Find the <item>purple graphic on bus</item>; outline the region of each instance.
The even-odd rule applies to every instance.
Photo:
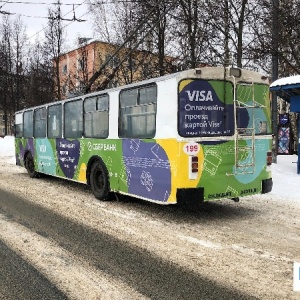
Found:
[[[31,154],[33,158],[35,153],[35,152],[33,139],[31,138],[27,140],[26,143],[25,147],[23,147],[23,145],[21,141],[19,141],[19,147],[20,151],[19,154],[16,155],[16,163],[17,165],[21,165],[21,161],[24,157],[25,159],[25,154],[28,150]],[[25,160],[23,163],[25,164]]]
[[[66,139],[57,139],[56,144],[57,157],[58,157],[59,164],[64,174],[67,178],[73,178],[78,164],[80,153],[80,142],[76,140],[74,140],[70,141]]]
[[[123,161],[126,167],[127,177],[128,192],[132,194],[158,201],[167,201],[171,190],[171,173],[169,160],[163,148],[155,142],[146,142],[136,139],[127,139],[123,141]]]

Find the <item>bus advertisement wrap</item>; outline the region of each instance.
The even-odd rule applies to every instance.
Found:
[[[272,191],[272,181],[269,156],[272,141],[268,86],[259,73],[243,70],[244,78],[234,78],[229,74],[224,77],[224,69],[220,67],[202,68],[203,73],[198,74],[193,69],[110,90],[97,92],[22,110],[16,113],[15,123],[16,133],[15,143],[17,164],[26,168],[30,177],[34,178],[41,174],[47,174],[89,185],[95,197],[101,200],[110,200],[112,193],[124,194],[160,204],[199,203],[216,199],[231,198],[235,200],[240,197]]]
[[[179,98],[179,132],[181,136],[197,136],[220,135],[230,135],[234,133],[234,126],[233,119],[234,115],[233,110],[233,103],[225,103],[224,82],[214,82],[214,88],[210,82],[203,80],[184,80],[180,83]]]

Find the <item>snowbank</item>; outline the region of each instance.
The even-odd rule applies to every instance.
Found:
[[[15,153],[14,140],[14,136],[5,136],[4,138],[0,138],[0,159],[5,161],[10,164],[15,164]]]
[[[291,200],[299,199],[298,201],[300,202],[300,176],[297,172],[297,165],[298,155],[277,155],[277,163],[272,165],[273,188],[271,194],[278,196],[284,200],[288,200],[293,199]]]

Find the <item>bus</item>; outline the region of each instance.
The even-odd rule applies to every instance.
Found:
[[[89,185],[94,196],[101,200],[108,200],[112,194],[130,196],[161,204],[197,204],[206,201],[226,198],[238,201],[240,197],[270,192],[272,188],[271,166],[272,154],[270,150],[272,146],[271,117],[268,78],[256,72],[232,67],[204,67],[179,72],[128,85],[87,94],[18,111],[15,115],[15,136],[16,164],[26,168],[30,177],[36,177],[40,174],[47,174]]]

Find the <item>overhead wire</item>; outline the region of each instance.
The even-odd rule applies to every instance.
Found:
[[[60,4],[56,2],[49,3],[43,2],[22,1],[12,1],[9,0],[5,1],[0,1],[0,3],[5,3],[4,6],[6,3],[13,4],[19,4],[42,5],[57,5],[70,6],[78,4],[76,3],[62,3]],[[140,0],[115,0],[107,1],[103,0],[102,2],[98,1],[95,3],[88,3],[91,5],[107,4],[122,3],[131,3],[140,2]],[[172,1],[168,2],[164,2],[167,3],[172,3]]]
[[[79,4],[75,4],[73,7],[73,9],[63,15],[62,17],[65,17],[67,15],[71,12],[75,12],[75,8],[76,9],[82,5],[87,3],[85,2],[88,0],[84,0],[83,2]],[[48,26],[47,24],[45,27],[44,27],[40,30],[28,38],[31,39],[36,36],[40,33],[44,31]],[[70,25],[76,21],[73,20],[66,20],[70,22],[66,25],[61,28],[64,28]],[[89,13],[89,11],[88,11],[79,17],[80,19]],[[64,20],[63,18],[61,19]]]
[[[0,9],[2,9],[4,5],[5,5],[11,1],[9,0],[5,1],[0,1],[0,2],[4,3],[4,4],[0,6]]]
[[[7,11],[1,11],[4,5],[8,4],[14,4],[35,5],[45,5],[49,6],[49,5],[70,6],[77,6],[77,7],[84,4],[95,5],[103,4],[124,3],[132,3],[141,1],[139,0],[135,0],[137,1],[132,0],[128,0],[110,1],[97,1],[97,3],[85,3],[86,1],[80,4],[76,3],[63,3],[53,2],[49,3],[43,2],[21,1],[13,1],[9,0],[3,1],[0,0],[0,3],[4,3],[0,8],[0,14],[9,15],[19,15],[28,18],[34,18],[49,19],[49,17],[41,16],[36,16],[21,14],[13,12]],[[84,20],[74,20],[74,18],[72,19],[66,19],[66,21],[77,21],[81,22]],[[165,2],[168,3],[170,2]]]
[[[75,8],[74,8],[76,5],[76,8],[84,4],[88,4],[84,2],[87,2],[85,1],[81,3],[51,3],[39,2],[19,1],[9,2],[9,0],[7,1],[0,1],[1,4],[1,2],[5,2],[1,7],[0,5],[0,9],[6,4],[8,3],[11,4],[21,4],[40,5],[47,5],[47,6],[51,5],[55,5],[64,6],[62,5],[69,6],[73,6],[73,10],[65,14],[66,15],[73,11],[73,19],[63,19],[66,21],[76,21],[80,22],[85,21],[77,18],[75,18]],[[2,11],[0,10],[0,14],[13,15],[17,15],[28,18],[36,18],[49,19],[49,17],[39,16],[35,16],[16,13],[8,11]]]
[[[10,13],[5,11],[1,11],[2,8],[8,3],[10,3],[10,0],[6,0],[8,1],[0,1],[5,3],[4,4],[0,6],[0,13],[5,14],[10,14]]]
[[[33,5],[54,5],[67,6],[80,5],[77,3],[62,3],[54,2],[50,3],[44,2],[39,2],[23,1],[11,1],[7,0],[9,1],[0,1],[0,3],[6,3],[2,5],[4,5],[8,3],[11,4],[16,4]]]
[[[5,5],[9,3],[10,4],[15,4],[48,5],[54,5],[69,6],[73,6],[73,9],[66,13],[61,17],[60,16],[60,20],[70,22],[61,28],[65,28],[71,25],[75,22],[82,22],[87,20],[85,20],[80,19],[90,13],[90,10],[80,16],[79,18],[75,17],[75,9],[83,5],[92,5],[103,4],[122,3],[126,3],[139,2],[139,0],[133,1],[135,0],[131,0],[105,1],[97,1],[97,3],[87,3],[86,4],[87,0],[85,0],[81,3],[60,3],[60,4],[56,2],[49,3],[43,2],[21,1],[17,1],[5,0],[7,1],[0,0],[0,4],[4,3],[0,8],[0,14],[15,15],[19,15],[23,17],[32,18],[36,18],[49,19],[49,17],[37,16],[33,16],[3,11],[1,11],[1,8]],[[46,26],[28,38],[31,39],[37,35],[45,30],[48,26],[47,24]],[[64,18],[66,16],[73,11],[73,17],[72,19],[68,19]],[[166,3],[172,3],[172,1],[168,2]]]

